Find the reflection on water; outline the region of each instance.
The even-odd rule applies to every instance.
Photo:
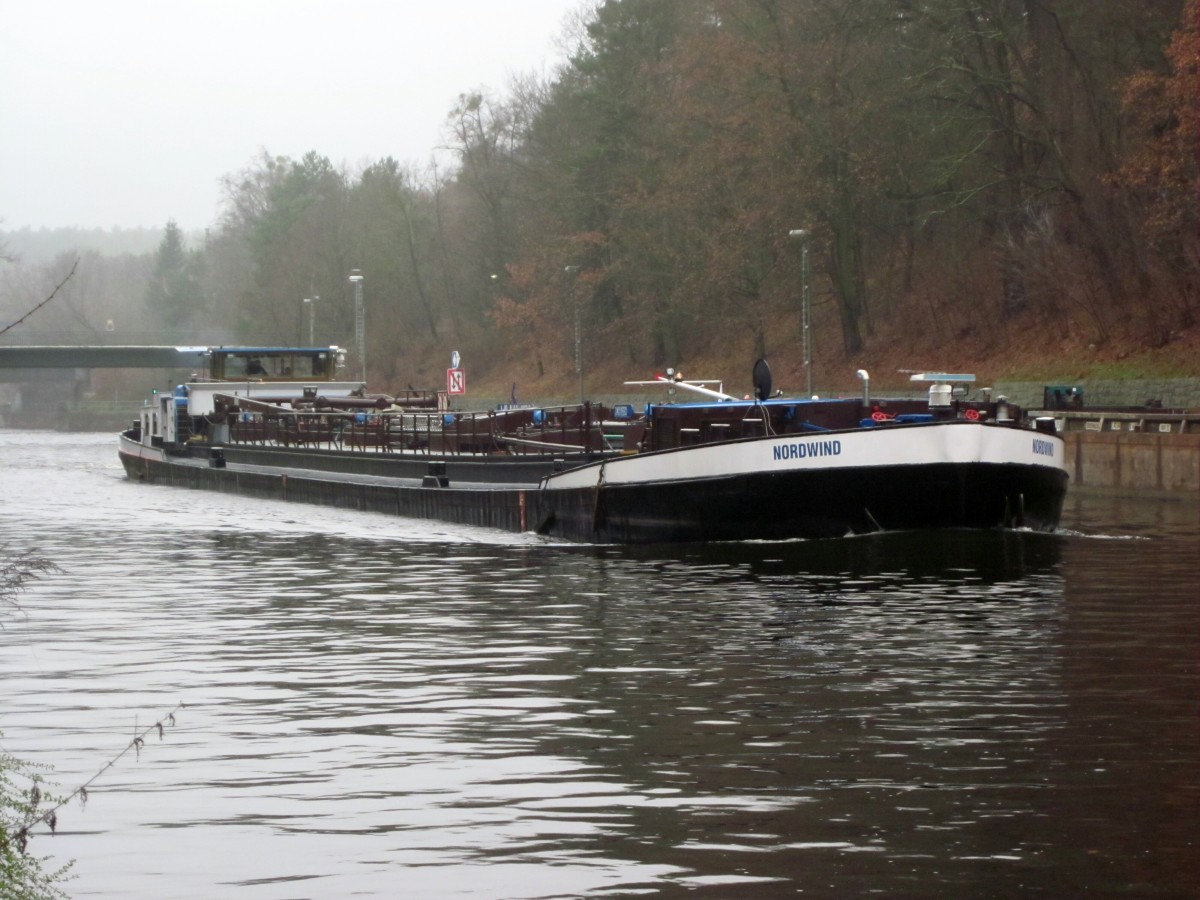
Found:
[[[207,897],[460,896],[505,898],[597,895],[962,897],[967,896],[1196,896],[1198,813],[1196,528],[1148,504],[1126,504],[1120,528],[1106,502],[1071,501],[1067,536],[962,532],[787,543],[641,548],[554,546],[535,538],[132,484],[123,479],[108,437],[2,434],[0,540],[52,555],[65,569],[23,596],[28,615],[0,631],[5,748],[26,758],[52,761],[65,787],[87,778],[143,724],[183,699],[178,726],[100,781],[87,810],[65,811],[59,836],[38,839],[35,849],[76,861],[78,897]]]

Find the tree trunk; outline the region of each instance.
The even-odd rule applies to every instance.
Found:
[[[851,226],[834,225],[829,267],[840,315],[844,353],[848,358],[861,351],[863,344],[860,326],[864,304],[860,274],[861,238]]]

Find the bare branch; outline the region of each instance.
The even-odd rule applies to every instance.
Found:
[[[35,313],[50,302],[73,276],[81,260],[77,256],[69,272],[55,287],[49,296],[40,302],[20,318],[0,329],[0,336],[24,322]]]
[[[175,713],[185,708],[185,704],[181,701],[171,711],[154,723],[138,731],[125,747],[110,760],[86,782],[58,801],[54,806],[39,811],[35,803],[26,819],[14,833],[17,839],[23,846],[31,836],[30,831],[39,824],[45,824],[52,832],[56,830],[58,810],[77,797],[83,802],[87,800],[89,787],[131,750],[138,754],[144,745],[144,737],[152,731],[157,731],[161,741],[165,725],[176,725]]]

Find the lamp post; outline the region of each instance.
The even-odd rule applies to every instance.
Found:
[[[581,347],[581,306],[578,295],[577,280],[572,281],[572,292],[574,300],[574,337],[575,367],[579,383],[579,402],[582,406],[584,400],[584,382]],[[564,268],[565,273],[572,276],[577,276],[580,270],[578,265],[569,265]]]
[[[809,286],[809,240],[811,233],[809,229],[801,228],[788,231],[790,238],[801,241],[802,319],[802,335],[804,362],[806,377],[806,396],[811,397],[813,392],[812,381],[812,347],[811,324],[811,308]]]
[[[319,296],[318,295],[313,298],[304,298],[303,302],[307,307],[308,311],[309,331],[309,347],[315,346],[315,303]]]
[[[366,383],[365,326],[365,313],[363,303],[363,283],[364,277],[360,269],[351,269],[348,280],[354,285],[355,295],[355,327],[356,349],[360,366],[360,380]]]

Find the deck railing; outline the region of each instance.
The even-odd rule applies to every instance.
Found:
[[[620,449],[619,435],[602,426],[610,410],[589,404],[569,406],[513,409],[478,412],[416,412],[409,410],[365,413],[298,411],[282,414],[243,412],[230,425],[230,441],[236,444],[295,446],[357,451],[422,453],[442,455],[557,455]]]

